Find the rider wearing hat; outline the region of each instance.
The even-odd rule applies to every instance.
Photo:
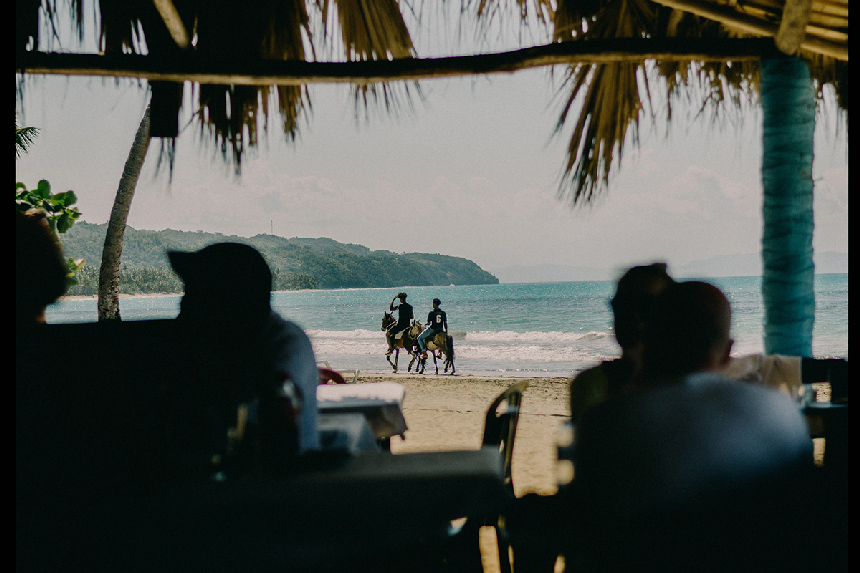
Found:
[[[427,328],[419,335],[417,340],[419,348],[422,352],[426,353],[426,339],[431,338],[444,331],[447,335],[448,330],[447,319],[447,314],[440,308],[441,300],[435,297],[432,302],[433,308],[428,315]]]
[[[398,322],[389,328],[387,332],[387,339],[389,346],[389,355],[393,350],[393,341],[398,333],[406,329],[410,326],[413,319],[413,308],[410,304],[406,302],[407,294],[401,291],[390,303],[390,312],[398,310]],[[394,302],[399,298],[401,303],[395,306]]]

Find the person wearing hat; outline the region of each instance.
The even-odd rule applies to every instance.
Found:
[[[317,417],[316,389],[320,380],[311,341],[298,325],[284,319],[270,307],[272,276],[264,257],[251,246],[238,243],[217,243],[195,252],[167,252],[171,266],[184,282],[185,288],[177,320],[183,352],[187,353],[190,405],[192,410],[205,412],[212,430],[212,455],[218,455],[226,446],[226,429],[236,424],[237,406],[250,403],[248,414],[250,421],[254,420],[258,398],[275,394],[290,380],[300,402],[298,417],[298,451],[318,450],[320,445]],[[192,401],[200,399],[204,404],[196,405]]]
[[[444,331],[447,335],[448,329],[446,313],[440,308],[441,300],[435,297],[432,302],[434,308],[428,313],[427,325],[426,329],[419,335],[417,341],[421,352],[426,353],[426,339],[431,338]]]
[[[393,298],[390,304],[390,312],[398,311],[398,319],[397,323],[390,327],[387,332],[387,341],[389,345],[388,355],[393,352],[393,342],[397,334],[410,327],[413,317],[413,308],[410,304],[406,302],[407,294],[402,292]],[[401,303],[395,306],[394,302],[399,298]]]

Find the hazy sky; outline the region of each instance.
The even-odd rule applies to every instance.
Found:
[[[156,179],[157,139],[153,141],[131,210],[129,224],[138,229],[200,230],[247,237],[271,231],[283,237],[322,237],[399,252],[430,252],[466,257],[488,270],[517,265],[553,264],[620,268],[632,263],[664,260],[675,266],[710,256],[759,252],[761,232],[760,113],[750,114],[739,128],[707,128],[700,123],[679,121],[666,139],[661,130],[642,129],[640,151],[629,150],[610,183],[609,193],[595,205],[574,210],[555,197],[567,137],[551,138],[558,113],[547,71],[537,70],[489,78],[438,80],[424,82],[425,102],[416,102],[414,113],[396,119],[377,114],[368,122],[356,122],[351,97],[344,86],[317,86],[312,89],[313,115],[294,146],[275,127],[259,150],[245,158],[242,180],[236,180],[217,152],[200,144],[193,124],[179,135],[173,184],[168,186],[166,171]],[[127,154],[146,104],[145,87],[92,78],[40,77],[26,85],[23,116],[19,109],[18,124],[41,128],[31,152],[16,161],[16,179],[33,188],[40,179],[49,179],[54,191],[75,190],[84,221],[106,223]],[[846,136],[830,118],[816,129],[814,250],[848,252]]]

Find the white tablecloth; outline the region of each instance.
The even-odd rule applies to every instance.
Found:
[[[343,402],[355,399],[371,399],[402,404],[405,394],[405,389],[403,385],[393,382],[379,382],[363,384],[337,384],[321,385],[317,387],[317,400],[327,402]]]
[[[317,389],[317,405],[321,414],[354,412],[364,414],[377,440],[384,440],[396,435],[403,436],[408,428],[402,410],[405,389],[402,385],[392,382],[380,382],[367,384],[354,384],[320,385]]]

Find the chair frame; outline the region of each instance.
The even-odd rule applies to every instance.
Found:
[[[494,399],[487,411],[482,441],[482,446],[498,446],[503,453],[505,484],[512,496],[515,496],[512,474],[513,451],[523,393],[528,386],[528,381],[522,381],[511,385]],[[498,549],[498,553],[501,573],[511,573],[511,566],[509,554],[510,542],[505,525],[504,515],[492,515],[485,518],[485,524],[495,527]],[[499,412],[500,406],[504,407],[504,411]]]

